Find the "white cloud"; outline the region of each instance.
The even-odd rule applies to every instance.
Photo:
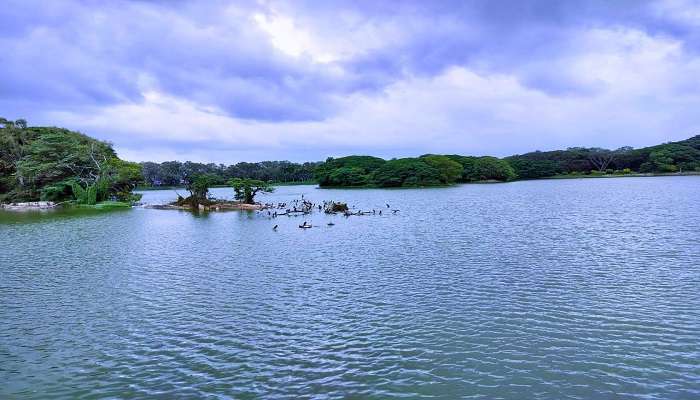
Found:
[[[292,18],[277,14],[273,12],[269,14],[257,13],[253,15],[253,19],[261,29],[269,35],[272,45],[283,53],[293,57],[299,57],[307,54],[314,61],[320,63],[328,63],[338,60],[337,56],[323,49],[312,37],[309,33],[298,26]]]
[[[635,30],[615,29],[595,29],[582,33],[579,52],[557,62],[559,68],[568,68],[584,82],[604,82],[604,89],[589,96],[556,96],[526,86],[513,74],[480,73],[463,66],[454,66],[433,77],[410,76],[387,87],[380,94],[357,93],[336,98],[341,108],[337,115],[322,121],[283,122],[238,120],[213,107],[152,91],[145,92],[143,102],[109,106],[87,113],[54,112],[49,118],[88,133],[107,132],[119,151],[138,160],[175,158],[222,162],[283,158],[315,160],[357,152],[387,156],[419,155],[427,152],[506,155],[518,152],[580,145],[616,147],[624,145],[639,146],[688,137],[700,131],[700,120],[687,110],[700,108],[700,94],[677,91],[680,84],[700,74],[700,62],[686,55],[678,43],[668,38],[651,36]],[[177,142],[176,150],[161,151],[159,143]]]

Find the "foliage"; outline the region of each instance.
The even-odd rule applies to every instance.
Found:
[[[487,156],[481,157],[474,157],[451,155],[450,158],[460,163],[463,168],[462,175],[460,179],[461,182],[496,181],[507,181],[515,179],[516,175],[510,164],[505,160],[494,157]]]
[[[427,155],[421,157],[422,160],[439,171],[440,177],[440,182],[444,184],[451,184],[457,182],[462,176],[464,168],[463,168],[462,164],[443,155]]]
[[[507,160],[513,169],[518,178],[523,179],[535,179],[557,175],[557,174],[562,172],[557,162],[552,160],[534,160],[522,158],[512,158]]]
[[[328,158],[325,163],[318,166],[315,171],[315,176],[318,181],[320,186],[364,186],[370,183],[370,175],[387,162],[380,158],[368,156],[349,156],[340,158]]]
[[[188,178],[185,188],[190,192],[190,196],[182,202],[189,204],[191,207],[196,208],[201,204],[207,205],[209,202],[208,195],[210,187],[216,182],[217,177],[210,174],[195,174]]]
[[[367,156],[353,156],[328,159],[317,168],[315,174],[320,186],[370,186],[387,187],[428,186],[458,182],[497,181],[509,181],[515,179],[534,179],[562,175],[600,175],[616,173],[629,174],[634,171],[655,172],[700,171],[700,135],[689,139],[640,149],[624,147],[614,150],[595,148],[574,147],[563,150],[542,152],[538,151],[504,158],[451,155],[427,155],[417,158],[405,158],[386,161],[379,158]]]
[[[309,162],[301,164],[284,161],[266,161],[255,163],[242,162],[232,165],[217,164],[211,163],[206,164],[190,162],[169,161],[161,163],[147,162],[141,163],[145,183],[149,186],[177,186],[185,184],[190,176],[205,174],[216,177],[214,185],[222,185],[234,178],[247,178],[266,181],[289,183],[309,181],[314,179],[314,170],[319,163],[313,163]]]
[[[691,171],[700,166],[700,134],[684,141],[674,142],[638,149],[624,147],[614,150],[576,147],[565,150],[561,150],[542,152],[538,151],[505,158],[513,167],[519,178],[524,179],[538,178],[562,174],[582,173],[589,174],[593,170],[602,172],[608,170],[634,171],[654,173],[659,172]]]
[[[405,158],[386,161],[380,158],[367,156],[351,156],[334,159],[330,158],[316,169],[316,175],[320,186],[331,187],[335,186],[358,187],[364,186],[397,187],[431,186],[455,183],[463,171],[461,165],[445,156],[435,155],[427,155],[419,158]]]
[[[63,201],[76,198],[89,202],[112,198],[133,198],[132,190],[141,179],[141,169],[138,164],[125,162],[119,159],[109,143],[99,141],[79,133],[55,127],[28,127],[25,120],[9,121],[0,118],[0,194],[3,201],[31,201],[40,200]]]
[[[254,204],[254,198],[257,193],[268,193],[274,191],[274,189],[269,183],[264,181],[244,178],[234,178],[227,183],[233,187],[236,199],[242,201],[247,204]]]
[[[441,175],[439,170],[420,158],[403,158],[388,161],[373,173],[371,181],[374,185],[381,187],[400,187],[435,186],[441,184]]]

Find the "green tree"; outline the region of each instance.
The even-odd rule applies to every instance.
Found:
[[[234,178],[229,181],[228,185],[233,187],[236,199],[242,201],[247,204],[254,204],[254,198],[259,193],[269,193],[274,191],[274,188],[267,182],[259,180],[244,178]]]
[[[480,157],[459,157],[458,159],[464,168],[462,178],[463,182],[469,182],[493,180],[500,181],[507,181],[515,179],[517,176],[511,165],[506,160],[488,156]]]
[[[382,187],[401,187],[434,186],[441,185],[441,172],[421,158],[403,158],[397,159],[389,160],[373,173],[371,180],[371,184]]]
[[[315,176],[318,181],[320,186],[362,186],[368,184],[370,180],[370,175],[386,163],[386,161],[380,158],[368,156],[349,156],[340,158],[329,158],[322,164],[317,167],[315,171]]]
[[[674,163],[674,160],[670,151],[666,149],[660,149],[650,153],[649,156],[648,161],[643,164],[640,168],[642,172],[673,172],[677,171],[677,167]]]
[[[553,160],[535,160],[524,158],[512,157],[507,159],[508,162],[511,166],[519,179],[534,179],[553,176],[560,172],[559,164]]]
[[[185,188],[190,192],[190,196],[186,199],[184,199],[184,202],[188,203],[191,207],[196,208],[200,205],[209,205],[209,200],[208,196],[210,187],[215,183],[217,178],[209,174],[197,174],[188,178]]]
[[[0,201],[68,200],[78,197],[73,189],[79,186],[87,192],[90,187],[95,187],[94,192],[96,201],[103,199],[114,197],[120,192],[126,197],[132,198],[131,192],[140,178],[140,165],[120,160],[109,143],[102,142],[79,133],[64,129],[49,127],[29,127],[25,120],[18,120],[13,123],[5,119],[0,120]]]
[[[457,181],[461,178],[464,167],[458,162],[453,160],[446,156],[438,155],[427,155],[420,158],[423,160],[429,165],[437,169],[440,175],[440,181],[444,184],[451,184]]]

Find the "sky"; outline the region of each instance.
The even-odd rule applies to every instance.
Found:
[[[0,117],[28,119],[30,125],[64,126],[113,143],[120,157],[134,161],[185,160],[224,163],[269,160],[316,161],[331,156],[366,154],[389,158],[435,153],[500,156],[578,146],[616,148],[627,145],[639,147],[700,135],[700,0],[610,0],[332,1],[228,1],[4,0],[0,12]]]

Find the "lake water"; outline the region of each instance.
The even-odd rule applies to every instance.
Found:
[[[244,212],[198,214],[137,208],[125,211],[0,214],[0,399],[51,398],[308,398],[659,399],[700,399],[700,177],[667,177],[531,181],[417,190],[323,190],[310,186],[279,187],[275,194],[260,197],[261,202],[284,201],[301,197],[314,200],[344,200],[358,208],[383,210],[383,216],[344,217],[319,215],[275,218]],[[144,202],[164,202],[176,196],[173,191],[145,192]],[[315,226],[305,231],[296,227],[306,219]],[[231,195],[230,189],[215,189],[216,196]],[[387,214],[386,202],[401,212]]]

